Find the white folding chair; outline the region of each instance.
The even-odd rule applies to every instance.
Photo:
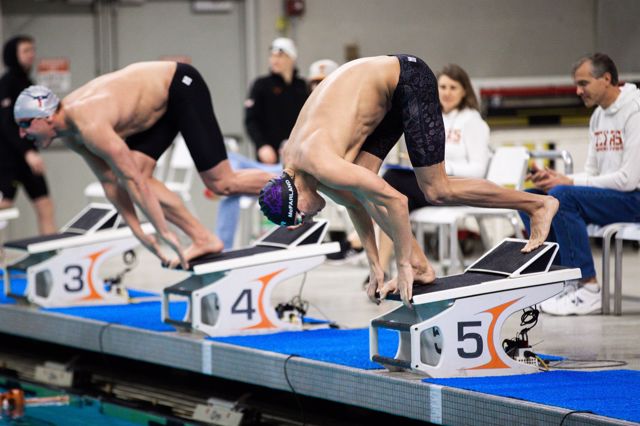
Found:
[[[178,134],[174,140],[173,145],[173,150],[169,162],[166,177],[164,182],[167,188],[172,191],[178,193],[191,212],[195,215],[196,211],[191,196],[191,188],[193,184],[195,166],[185,141],[181,134]]]
[[[615,260],[614,289],[614,315],[622,315],[622,255],[623,241],[640,241],[640,223],[627,223],[615,234]]]
[[[521,223],[517,211],[509,209],[460,206],[451,207],[424,207],[411,212],[410,219],[414,227],[417,240],[424,252],[424,238],[427,228],[436,228],[438,233],[439,255],[443,269],[455,268],[464,269],[464,265],[458,241],[458,223],[467,217],[474,217],[478,222],[483,243],[487,244],[490,239],[483,225],[484,220],[490,218],[504,218],[508,220],[513,228],[515,235],[519,238],[523,237]],[[529,155],[525,147],[517,146],[513,147],[499,147],[493,154],[487,174],[486,179],[504,187],[518,190],[522,189],[526,175],[527,166]]]
[[[624,223],[620,222],[601,226],[590,224],[586,227],[589,237],[595,238],[599,237],[602,238],[602,273],[601,292],[602,314],[607,315],[611,313],[610,308],[610,257],[612,240],[615,240],[614,263],[614,315],[621,315],[622,311],[622,257],[623,241],[640,241],[640,223]]]

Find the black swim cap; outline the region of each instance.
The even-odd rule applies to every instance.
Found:
[[[270,180],[259,193],[259,204],[262,212],[270,221],[278,225],[285,226],[290,226],[295,225],[296,219],[298,194],[292,177],[284,171],[281,176]]]

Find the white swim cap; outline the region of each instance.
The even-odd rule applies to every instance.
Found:
[[[60,102],[58,97],[48,88],[44,86],[32,85],[22,91],[15,102],[14,111],[14,117],[16,121],[23,119],[38,118],[43,118],[51,116],[56,110]]]

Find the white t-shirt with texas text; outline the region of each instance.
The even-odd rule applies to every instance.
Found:
[[[640,189],[640,90],[635,85],[628,83],[621,87],[621,91],[615,102],[607,108],[597,107],[591,116],[589,130],[589,137],[590,141],[584,172],[572,176],[575,185],[612,189],[622,191],[632,191]]]

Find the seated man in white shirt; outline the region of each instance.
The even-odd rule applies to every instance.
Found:
[[[613,61],[606,54],[596,53],[580,59],[573,68],[573,78],[577,87],[577,93],[587,107],[597,106],[590,119],[588,154],[584,173],[566,176],[552,170],[534,170],[530,177],[540,192],[545,192],[560,200],[560,208],[552,222],[552,230],[549,236],[559,243],[559,260],[562,265],[581,268],[582,278],[575,286],[567,287],[564,293],[543,303],[541,307],[544,312],[556,315],[577,315],[601,312],[601,296],[587,233],[587,224],[593,223],[601,226],[617,222],[640,222],[640,115],[640,90],[634,85],[629,83],[619,86],[617,69]],[[522,214],[526,226],[529,220]]]

